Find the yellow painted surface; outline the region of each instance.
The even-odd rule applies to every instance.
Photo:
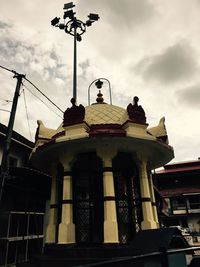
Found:
[[[112,167],[112,160],[120,151],[131,153],[138,165],[140,182],[141,194],[141,198],[150,198],[153,203],[155,200],[152,182],[148,177],[147,170],[147,162],[151,160],[160,162],[156,156],[156,152],[163,151],[163,155],[171,155],[171,151],[160,150],[164,146],[159,142],[156,143],[156,137],[163,136],[167,134],[163,119],[160,120],[158,126],[151,128],[147,128],[148,125],[137,124],[129,121],[128,115],[126,109],[112,105],[104,104],[98,104],[85,107],[85,122],[65,127],[61,124],[56,130],[46,128],[41,121],[38,124],[38,139],[36,143],[34,151],[38,147],[53,139],[53,135],[64,132],[64,135],[59,135],[55,138],[55,144],[52,143],[52,147],[45,148],[41,153],[44,161],[43,164],[49,159],[48,164],[61,162],[65,171],[70,171],[72,162],[75,160],[76,154],[91,151],[96,151],[97,155],[102,159],[103,167]],[[119,243],[118,232],[118,227],[115,200],[104,200],[104,243]],[[62,208],[62,215],[58,233],[58,243],[63,244],[75,243],[75,226],[73,223],[73,207],[71,203],[63,203]],[[106,138],[94,138],[91,140],[88,133],[89,127],[94,124],[116,124],[123,125],[123,129],[125,130],[128,138],[124,137],[116,138]],[[142,203],[143,220],[142,225],[142,229],[153,229],[158,227],[158,221],[156,209],[151,203],[146,201]],[[50,209],[49,223],[47,227],[46,242],[49,243],[55,242],[56,229],[57,225],[57,208]],[[103,187],[104,197],[115,197],[113,172],[107,171],[103,173]],[[70,175],[63,178],[63,200],[72,200],[72,183]],[[51,204],[57,204],[55,175],[53,173],[51,195]],[[68,141],[77,139],[77,142],[71,142],[72,146]]]
[[[140,186],[141,198],[146,198],[151,199],[148,177],[147,172],[147,164],[146,160],[144,156],[140,154],[141,155],[138,155],[139,162],[138,167],[139,172]],[[141,226],[142,230],[151,229],[156,229],[157,227],[157,223],[154,218],[153,210],[152,206],[151,201],[145,201],[147,202],[142,202],[142,206],[143,220],[141,224]]]
[[[156,137],[168,136],[167,135],[167,133],[165,125],[165,117],[162,117],[159,122],[158,126],[150,128],[147,130],[150,134]],[[168,138],[166,142],[168,145]]]
[[[85,120],[89,125],[96,124],[123,124],[127,119],[128,121],[128,115],[125,109],[117,106],[105,104],[94,104],[96,105],[87,106],[85,109],[86,111],[85,116]]]

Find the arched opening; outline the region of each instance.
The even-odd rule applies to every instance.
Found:
[[[139,178],[138,174],[137,167],[134,163],[131,155],[124,153],[119,153],[113,160],[113,169],[115,189],[117,216],[119,236],[119,240],[121,244],[126,244],[130,242],[133,238],[136,233],[140,230],[142,218],[142,211],[140,197],[140,193]]]
[[[103,167],[101,159],[97,157],[96,153],[87,153],[83,154],[79,154],[76,161],[73,166],[72,170],[73,180],[73,207],[74,221],[76,229],[76,243],[84,245],[94,244],[98,244],[103,242],[103,177],[102,173]]]

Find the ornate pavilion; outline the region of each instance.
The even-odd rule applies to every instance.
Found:
[[[42,122],[38,121],[35,147],[31,156],[31,160],[34,166],[52,175],[49,221],[46,231],[46,244],[86,246],[92,246],[101,244],[128,244],[135,237],[136,233],[142,230],[159,228],[151,171],[168,163],[174,156],[173,149],[169,144],[163,117],[157,127],[149,128],[143,108],[138,103],[138,97],[134,97],[133,104],[129,104],[126,109],[105,103],[100,90],[95,103],[88,106],[76,105],[75,100],[71,100],[72,106],[65,111],[63,122],[56,130],[46,128]]]

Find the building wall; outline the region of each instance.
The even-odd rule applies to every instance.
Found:
[[[164,170],[157,172],[154,177],[154,181],[156,184],[158,189],[168,204],[167,209],[166,215],[162,215],[161,220],[163,226],[179,226],[191,235],[193,236],[193,240],[197,243],[200,239],[200,179],[199,181],[200,173],[200,160],[196,161],[188,162],[172,164],[168,166],[165,166]]]
[[[11,142],[10,153],[10,160],[9,162],[11,166],[21,167],[25,165],[27,163],[28,159],[33,147],[33,143],[22,136],[15,132],[13,132],[13,137]],[[1,132],[2,124],[0,124],[0,162],[2,161],[3,149],[4,144],[5,140],[5,126],[3,129],[4,132],[3,133]]]

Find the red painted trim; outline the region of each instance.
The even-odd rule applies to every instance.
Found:
[[[188,188],[183,188],[183,187],[181,188],[173,188],[161,190],[160,192],[163,197],[179,196],[185,195],[183,194],[187,194],[200,193],[200,188],[192,188],[192,187],[190,188],[186,187]]]
[[[113,170],[113,168],[111,167],[104,167],[103,170],[103,172],[112,172]]]
[[[92,137],[101,136],[110,136],[114,137],[115,136],[122,137],[126,136],[126,131],[121,128],[121,125],[117,124],[99,124],[97,125],[91,125],[89,132],[89,136]]]
[[[72,171],[64,171],[63,175],[64,173],[64,176],[71,176],[72,175]]]
[[[64,130],[60,132],[55,134],[53,137],[52,135],[52,139],[55,139],[62,136],[65,136],[65,131]]]
[[[199,170],[200,172],[200,166],[192,166],[178,167],[179,166],[175,167],[174,165],[174,168],[161,170],[161,171],[156,172],[156,175],[165,174],[179,172],[183,172],[190,171]]]
[[[73,200],[69,199],[65,199],[67,200],[62,200],[62,204],[73,204]]]
[[[151,202],[151,199],[150,198],[146,198],[142,197],[141,200],[141,202]]]
[[[51,204],[50,207],[50,209],[55,209],[59,207],[59,205],[57,204]]]
[[[115,196],[106,196],[102,199],[104,199],[104,201],[115,201]]]
[[[166,143],[166,142],[168,138],[168,136],[166,134],[165,136],[161,136],[157,137],[157,140],[161,141]]]
[[[49,146],[50,145],[55,143],[55,139],[53,139],[48,142],[38,147],[37,147],[36,151],[39,151]]]

